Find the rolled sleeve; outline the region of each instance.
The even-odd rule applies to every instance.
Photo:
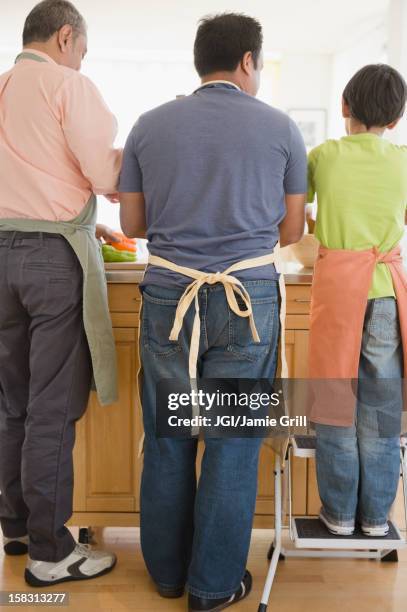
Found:
[[[138,125],[137,122],[131,131],[127,139],[123,155],[122,167],[120,175],[119,187],[119,191],[125,193],[138,193],[143,191],[142,173],[136,149],[137,144],[136,142]]]
[[[114,143],[117,133],[117,121],[108,108],[97,88],[87,77],[77,73],[65,81],[59,92],[59,101],[62,120],[62,126],[68,146],[77,160],[83,174],[88,180],[95,194],[107,194],[116,192],[121,164],[122,150],[114,147]]]
[[[289,153],[284,179],[284,189],[286,194],[302,194],[307,192],[307,156],[306,149],[303,138],[300,131],[295,122],[289,119],[290,140]]]

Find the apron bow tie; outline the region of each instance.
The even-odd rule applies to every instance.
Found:
[[[173,326],[169,337],[169,341],[177,341],[184,322],[185,315],[194,301],[195,312],[190,344],[189,359],[189,376],[192,381],[197,378],[197,365],[199,350],[201,327],[200,322],[199,291],[204,284],[212,285],[218,283],[223,285],[229,307],[238,317],[248,318],[251,331],[254,342],[260,343],[260,338],[255,323],[250,295],[243,285],[231,272],[267,265],[275,262],[275,253],[242,261],[232,265],[223,272],[205,272],[177,265],[157,256],[150,256],[148,265],[157,265],[194,279],[187,287],[178,302]],[[280,279],[280,290],[283,304],[281,320],[285,315],[285,297],[284,280],[281,274]],[[282,377],[287,377],[287,366],[283,344],[282,349]],[[238,304],[237,296],[243,303],[243,308]],[[282,320],[282,331],[284,335],[284,324]]]

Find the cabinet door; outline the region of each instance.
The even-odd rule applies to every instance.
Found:
[[[262,448],[260,458],[259,469],[258,496],[256,506],[256,514],[274,514],[274,499],[273,495],[274,487],[274,477],[273,473],[274,459],[274,451],[265,443]],[[287,330],[286,335],[286,353],[290,378],[291,377],[301,378],[306,376],[307,362],[308,338],[308,330]],[[307,511],[307,463],[304,459],[293,458],[292,471],[293,511],[295,514],[304,515]]]
[[[107,407],[100,406],[95,393],[92,393],[87,411],[77,428],[77,443],[75,449],[75,490],[74,511],[113,512],[133,512],[139,509],[139,462],[137,458],[138,441],[141,434],[141,414],[138,410],[136,394],[136,379],[138,359],[137,328],[114,328],[117,352],[119,380],[119,399],[117,403]]]
[[[307,507],[307,515],[318,515],[321,505],[321,501],[319,495],[317,483],[316,472],[315,459],[308,459],[308,484]]]
[[[316,475],[315,460],[294,459],[294,469],[294,473],[298,473],[296,485],[294,480],[294,498],[293,511],[297,514],[318,515],[321,503],[319,496]],[[290,356],[289,364],[290,372],[293,372],[292,377],[299,378],[307,378],[308,349],[308,342],[309,332],[306,330],[296,330],[291,332],[288,337],[293,341],[288,343],[289,354]],[[305,495],[306,507],[304,511],[304,504],[297,501]],[[299,477],[304,484],[300,486],[299,481]],[[306,465],[306,475],[304,475],[304,468]],[[301,468],[297,467],[297,472],[295,468],[301,464]],[[297,495],[295,491],[297,485]]]

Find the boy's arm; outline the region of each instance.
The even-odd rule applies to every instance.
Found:
[[[146,238],[146,224],[145,201],[143,192],[142,177],[142,171],[138,159],[136,149],[136,145],[137,123],[131,131],[127,139],[123,155],[123,160],[120,178],[119,189],[120,211],[120,217],[121,227],[125,235],[132,238],[136,237],[141,238]]]

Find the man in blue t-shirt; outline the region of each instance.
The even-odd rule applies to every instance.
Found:
[[[210,437],[205,440],[205,452],[198,487],[195,475],[197,438],[156,438],[156,384],[162,379],[176,379],[187,385],[195,367],[199,378],[274,378],[276,369],[279,328],[278,276],[273,265],[264,260],[254,267],[247,260],[270,255],[279,239],[282,246],[298,241],[303,234],[307,176],[306,151],[299,130],[288,116],[256,99],[262,66],[262,28],[256,20],[239,14],[225,14],[201,20],[194,46],[195,65],[203,83],[192,95],[167,103],[140,116],[126,142],[120,184],[121,220],[123,231],[129,236],[147,236],[151,255],[161,257],[148,267],[142,286],[141,357],[144,372],[142,402],[146,437],[141,496],[141,543],[146,565],[162,597],[180,597],[187,585],[190,611],[224,609],[249,594],[252,579],[246,567],[255,502],[260,438],[230,438]],[[200,325],[195,324],[196,363],[191,365],[189,351],[194,319],[193,305],[186,312],[178,337],[171,332],[180,296],[192,280],[178,266],[193,268],[205,281],[197,292]],[[231,309],[223,284],[212,275],[245,260],[245,268],[232,274],[241,282],[251,305],[259,338],[254,339],[248,318]],[[244,303],[238,298],[238,307],[244,311]]]

